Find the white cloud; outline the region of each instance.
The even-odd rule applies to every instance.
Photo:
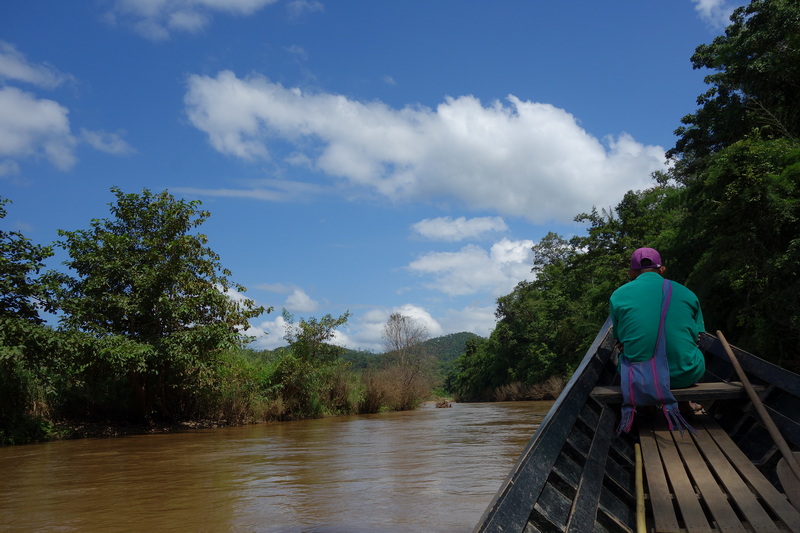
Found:
[[[131,26],[141,35],[152,40],[163,40],[169,38],[172,31],[179,31],[195,33],[201,31],[211,22],[213,14],[219,12],[237,15],[249,15],[278,0],[116,0],[110,11],[106,13],[106,19],[113,24],[120,22]]]
[[[468,306],[462,309],[456,310],[448,310],[440,320],[444,329],[447,333],[472,332],[484,337],[488,337],[495,327],[497,319],[495,315],[496,307],[495,305],[480,307]]]
[[[245,333],[251,336],[256,338],[249,346],[255,349],[264,349],[271,350],[287,344],[284,338],[287,324],[282,316],[277,316],[272,320],[265,320],[260,322],[256,325],[252,325]]]
[[[470,218],[460,217],[454,220],[450,217],[441,217],[433,219],[425,219],[412,225],[414,231],[427,238],[434,240],[452,242],[477,238],[487,233],[504,232],[509,229],[501,217],[482,217]]]
[[[115,155],[127,155],[136,152],[119,134],[102,131],[91,131],[81,127],[80,133],[82,140],[91,146],[96,150]]]
[[[490,292],[494,297],[509,293],[519,281],[534,279],[531,270],[533,241],[528,240],[514,241],[505,238],[493,245],[488,252],[477,245],[467,245],[457,252],[432,252],[424,255],[407,266],[414,273],[433,277],[433,281],[425,284],[427,288],[440,291],[451,296],[456,296]]]
[[[732,2],[728,0],[691,0],[695,4],[695,9],[699,14],[701,19],[715,29],[721,29],[726,27],[730,22],[730,16],[736,7],[744,5],[744,2]]]
[[[302,312],[307,313],[316,311],[320,305],[301,289],[294,289],[287,298],[284,305],[289,310],[295,312]]]
[[[425,308],[412,304],[405,304],[390,309],[382,308],[369,310],[361,314],[354,314],[344,328],[335,331],[331,343],[353,349],[369,350],[378,353],[385,351],[383,336],[384,327],[391,314],[396,312],[414,319],[426,328],[431,338],[453,333],[468,331],[487,337],[495,327],[494,306],[480,307],[467,307],[461,310],[447,310],[441,320],[435,319]],[[271,320],[263,320],[252,326],[246,333],[257,338],[250,346],[257,349],[274,349],[287,344],[284,338],[287,324],[282,316],[277,316]]]
[[[1,87],[0,92],[0,156],[19,158],[35,156],[43,156],[59,169],[66,170],[72,168],[76,161],[74,150],[78,142],[70,131],[67,109],[54,101],[46,99],[39,99],[30,93],[11,87]]]
[[[266,179],[246,182],[247,188],[235,189],[231,188],[219,189],[209,189],[186,187],[173,188],[177,193],[188,195],[218,197],[247,198],[277,202],[301,202],[324,193],[326,189],[317,185],[294,181]]]
[[[0,79],[22,82],[49,89],[54,88],[73,77],[62,73],[47,64],[31,64],[22,53],[18,51],[13,44],[0,40]]]
[[[315,0],[292,0],[287,5],[288,12],[291,18],[298,18],[304,14],[309,13],[324,11],[324,5],[322,2]]]
[[[70,170],[77,162],[75,150],[80,140],[100,151],[113,154],[127,154],[135,151],[124,141],[119,134],[83,129],[77,137],[71,131],[68,109],[54,100],[41,98],[34,94],[12,86],[0,87],[0,156],[9,159],[0,159],[0,177],[20,173],[19,159],[37,157],[42,157],[61,170]],[[52,89],[73,78],[46,64],[32,64],[10,43],[0,40],[0,80],[27,83],[41,88]]]
[[[17,162],[12,160],[0,160],[0,177],[15,175],[20,173],[20,168]]]
[[[318,310],[320,306],[318,302],[313,299],[302,289],[293,286],[277,283],[279,284],[261,284],[256,286],[257,289],[263,290],[280,294],[286,294],[287,296],[283,305],[288,310],[292,312],[308,313],[313,312]]]
[[[251,161],[275,158],[273,139],[294,144],[293,159],[300,155],[316,169],[351,186],[395,200],[457,199],[469,208],[525,217],[536,224],[552,221],[571,222],[575,213],[589,211],[593,205],[612,205],[629,190],[651,186],[651,172],[664,168],[664,149],[640,144],[627,134],[606,136],[602,142],[581,128],[573,115],[552,105],[521,100],[510,94],[505,104],[498,101],[486,106],[472,96],[445,99],[435,110],[411,106],[397,110],[379,102],[359,102],[340,95],[292,90],[258,75],[241,80],[228,70],[214,77],[193,75],[189,77],[185,103],[189,120],[207,135],[212,146],[220,152]]]

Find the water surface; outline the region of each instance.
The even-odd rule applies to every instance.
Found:
[[[552,402],[512,402],[485,404],[453,404],[452,408],[438,409],[429,404],[415,411],[325,419],[111,439],[92,439],[0,448],[0,531],[169,531],[350,532],[469,532],[475,526]]]

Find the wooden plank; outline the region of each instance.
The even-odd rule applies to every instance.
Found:
[[[785,457],[781,457],[776,467],[778,478],[783,487],[785,493],[792,504],[796,509],[800,510],[800,480],[793,472]],[[800,452],[795,451],[793,454],[795,461],[800,462]]]
[[[614,426],[616,419],[616,415],[609,407],[603,407],[584,468],[583,474],[570,515],[566,530],[581,533],[593,530],[602,488],[606,462],[610,443],[614,434]]]
[[[712,417],[703,417],[699,422],[705,429],[728,459],[746,481],[756,492],[759,497],[763,500],[791,531],[800,533],[800,513],[790,504],[785,495],[781,494],[763,475],[758,469],[738,447]]]
[[[721,489],[697,447],[690,433],[685,431],[683,435],[672,430],[671,434],[677,450],[683,459],[687,471],[693,479],[698,491],[710,512],[719,530],[725,532],[744,532],[745,528],[735,511],[729,503],[726,495]],[[771,521],[765,513],[766,521]]]
[[[698,383],[691,387],[679,389],[672,389],[673,396],[679,401],[691,401],[700,402],[710,400],[748,398],[747,393],[740,382],[730,381],[732,382],[716,382]],[[619,386],[595,386],[590,396],[600,403],[623,403],[622,394]],[[765,387],[754,385],[754,389],[758,392],[764,391]]]
[[[653,432],[664,464],[667,475],[684,521],[685,528],[690,533],[708,532],[711,528],[699,501],[691,480],[688,475],[669,430],[659,425],[655,427]]]
[[[752,525],[753,531],[777,531],[773,520],[760,504],[754,494],[749,488],[736,470],[719,448],[713,439],[704,428],[697,424],[697,433],[694,437],[698,447],[713,471],[715,472],[723,486],[748,523]],[[698,422],[710,417],[697,417]]]
[[[639,434],[648,488],[649,499],[657,531],[667,533],[677,533],[681,531],[675,512],[671,493],[667,481],[661,458],[652,428],[649,424],[640,424],[640,430]]]

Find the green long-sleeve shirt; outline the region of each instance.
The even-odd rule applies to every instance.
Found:
[[[632,361],[643,361],[653,357],[660,320],[663,278],[657,272],[646,272],[617,289],[610,298],[610,308],[613,327],[612,333],[614,338],[623,344],[625,355]],[[665,323],[666,346],[670,369],[671,387],[676,388],[688,387],[699,380],[705,372],[705,360],[697,344],[698,336],[704,329],[703,316],[698,298],[691,290],[676,282],[672,282],[672,296]]]

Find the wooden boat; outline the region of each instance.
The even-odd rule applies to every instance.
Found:
[[[474,532],[593,532],[663,531],[800,531],[800,515],[787,499],[784,488],[775,472],[782,455],[763,425],[720,340],[710,334],[702,334],[699,345],[706,355],[707,371],[700,385],[673,391],[677,399],[690,399],[704,408],[689,419],[697,434],[670,432],[660,423],[661,415],[636,417],[636,427],[628,434],[616,435],[621,399],[618,389],[617,354],[610,334],[610,319],[602,328],[576,372],[550,410],[477,525]],[[800,376],[734,347],[733,352],[789,447],[800,450]],[[637,450],[644,458],[643,474],[637,478]]]

